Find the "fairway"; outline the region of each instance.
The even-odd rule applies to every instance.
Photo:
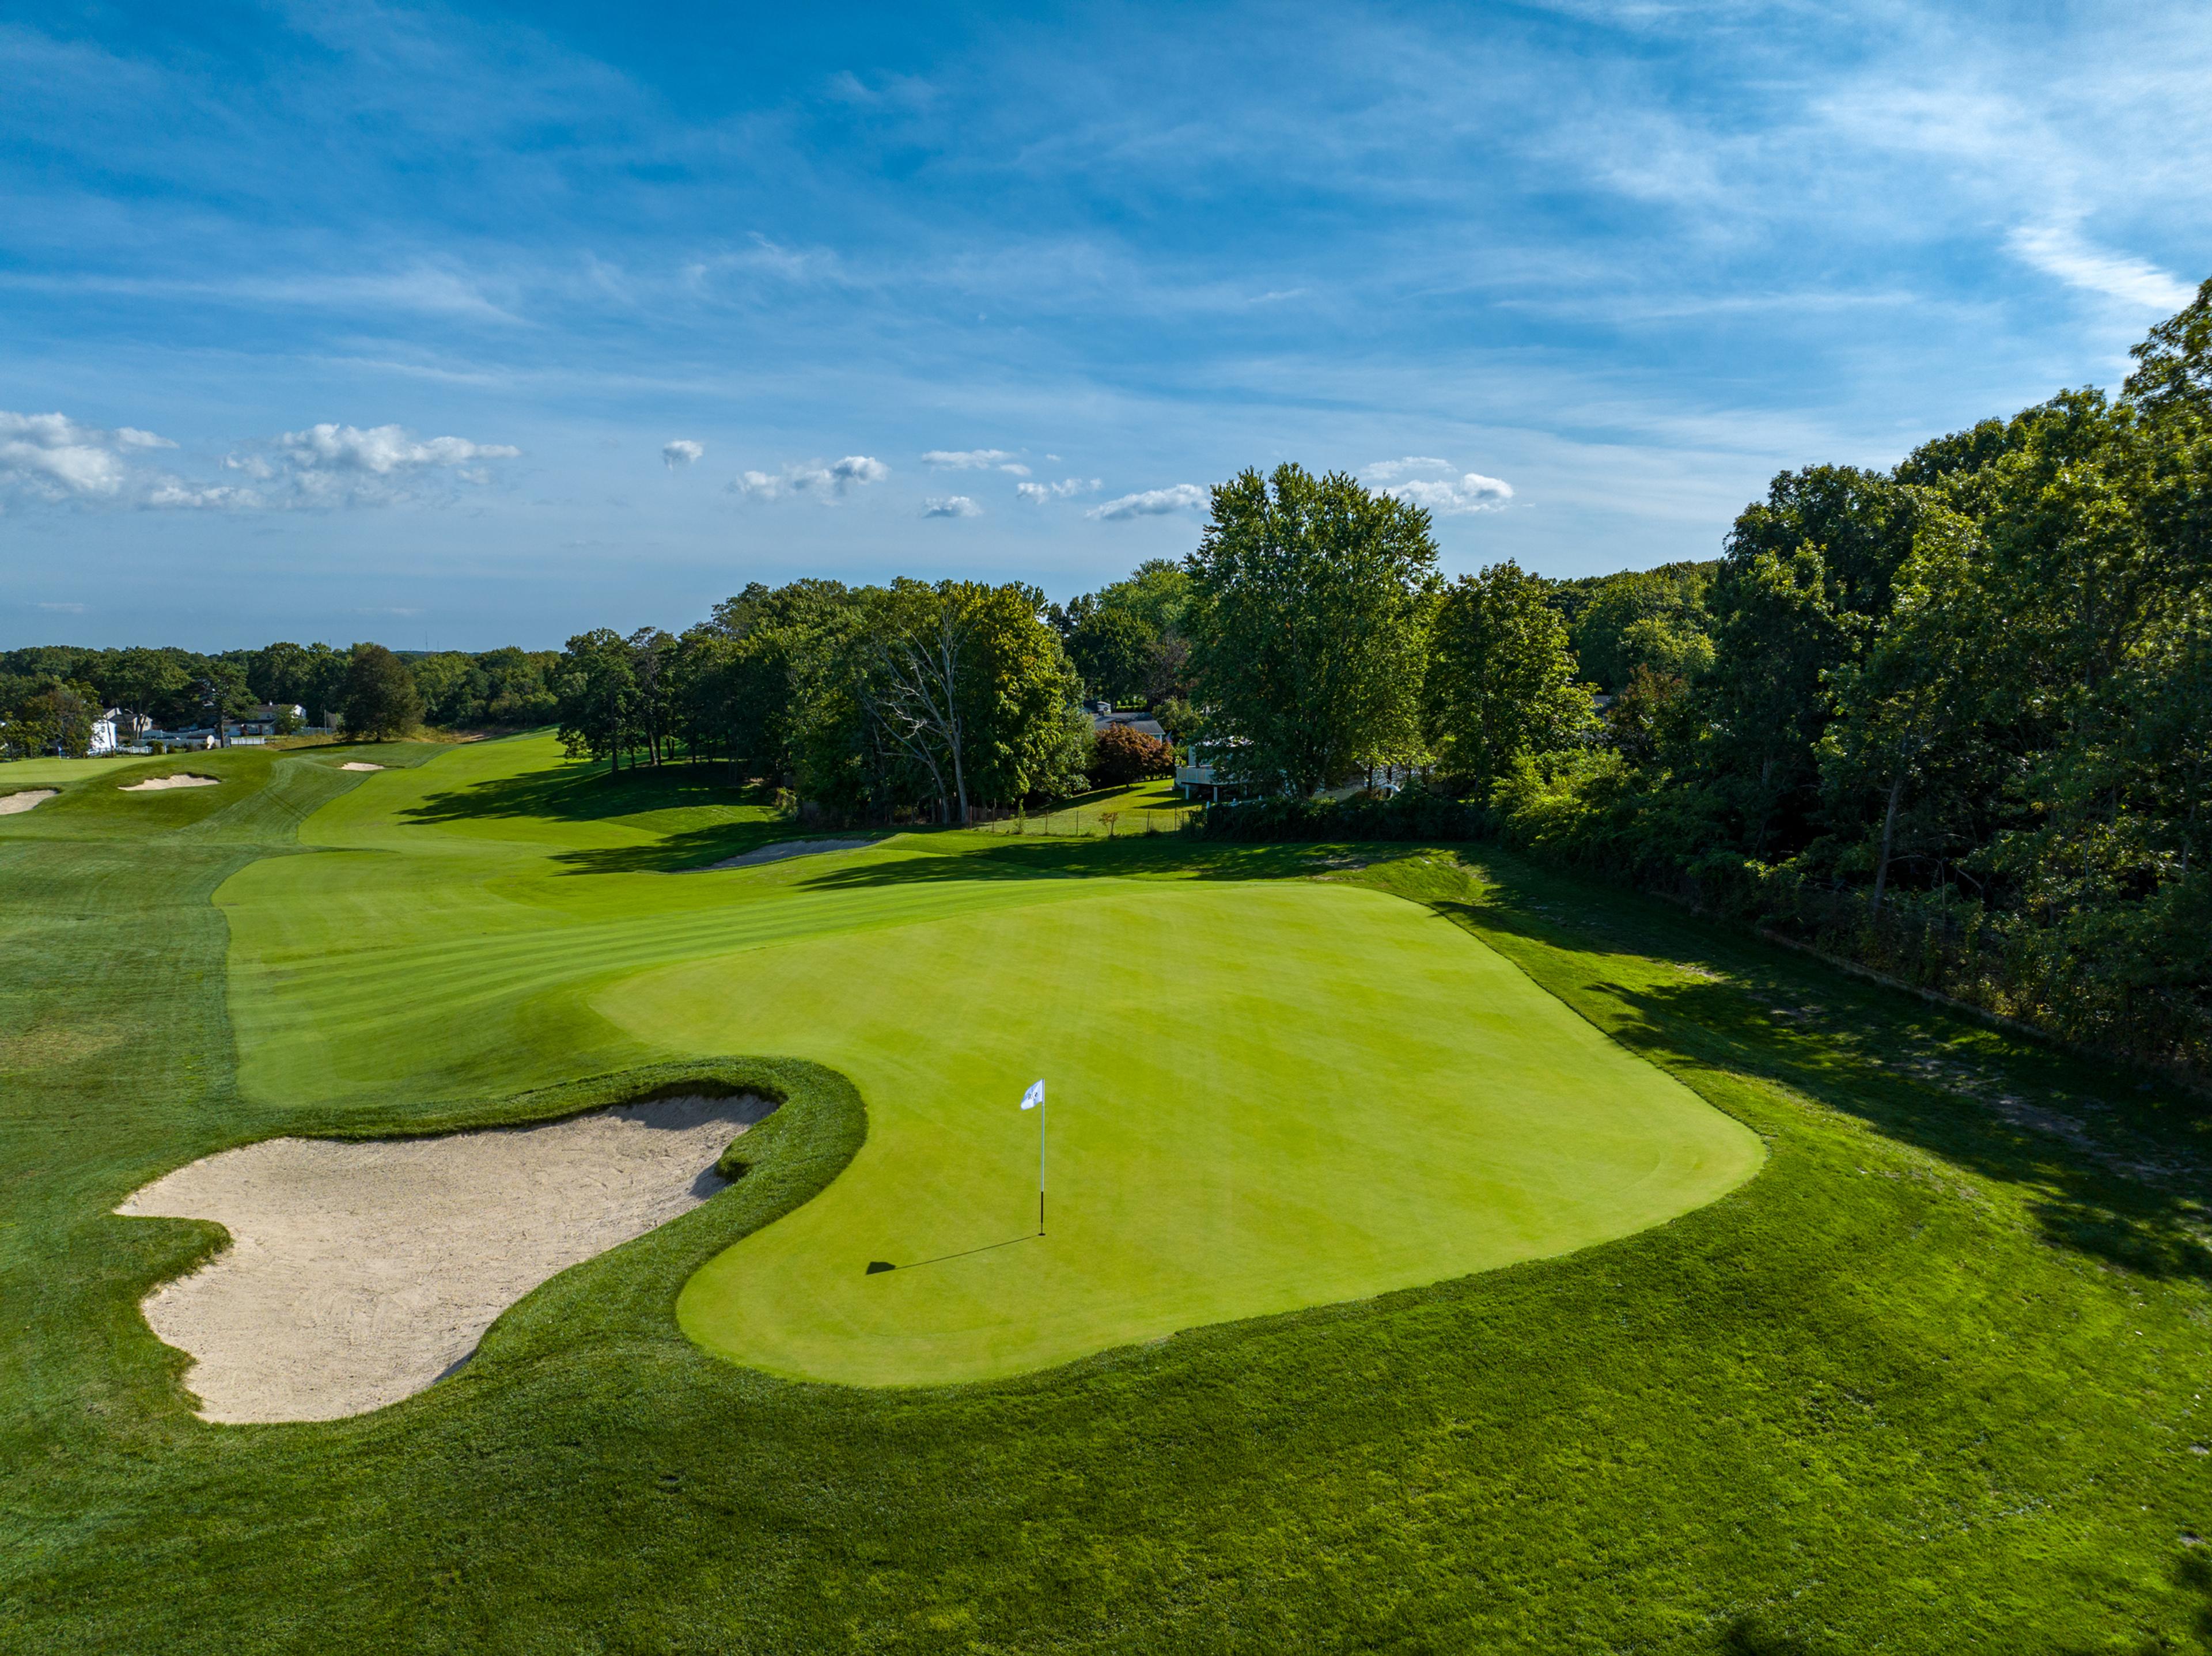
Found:
[[[1754,1136],[1600,1034],[1467,933],[1419,906],[1370,891],[1315,883],[1170,885],[1128,882],[1078,902],[933,920],[886,934],[842,935],[655,971],[609,987],[592,1004],[611,1021],[665,1048],[803,1055],[848,1073],[870,1101],[871,1137],[852,1168],[813,1204],[726,1252],[686,1285],[678,1314],[694,1339],[731,1359],[794,1376],[868,1385],[992,1378],[1197,1325],[1369,1295],[1580,1247],[1668,1219],[1748,1176],[1759,1156]],[[1049,1225],[1036,1238],[1037,1118],[1015,1107],[1023,1086],[1040,1073],[1049,1081]]]
[[[1018,1373],[1189,1328],[1408,1288],[1629,1234],[1708,1201],[1751,1174],[1761,1154],[1755,1136],[1603,1036],[1468,932],[1421,904],[1331,882],[1012,877],[981,854],[1026,850],[971,836],[899,840],[867,849],[704,874],[639,866],[624,852],[687,830],[736,850],[775,828],[723,808],[719,822],[672,811],[642,825],[506,808],[553,755],[542,739],[458,749],[422,767],[370,774],[301,826],[326,854],[263,859],[226,884],[242,1076],[274,1101],[548,1083],[626,1065],[735,1053],[807,1059],[848,1075],[869,1105],[869,1140],[855,1162],[822,1197],[718,1257],[681,1294],[682,1325],[710,1351],[782,1375],[866,1385],[946,1383]],[[1038,1074],[1050,1081],[1055,1198],[1048,1234],[1036,1240],[1036,1122],[1014,1102]]]

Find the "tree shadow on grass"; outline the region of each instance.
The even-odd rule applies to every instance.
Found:
[[[403,814],[408,822],[427,824],[522,818],[592,822],[652,811],[699,806],[767,807],[771,800],[767,789],[732,780],[728,767],[720,762],[674,764],[611,773],[595,764],[572,762],[550,768],[486,779],[429,795]]]
[[[2149,1277],[2212,1280],[2212,1251],[2203,1241],[2203,1117],[2176,1103],[2160,1106],[2114,1083],[2117,1077],[2061,1052],[2027,1051],[1905,993],[1857,980],[1814,962],[1755,955],[1747,943],[1716,939],[1732,966],[1729,980],[1691,980],[1636,989],[1613,981],[1596,984],[1635,1016],[1609,1030],[1624,1045],[1647,1056],[1682,1058],[1779,1082],[1895,1139],[2032,1194],[2027,1205],[2048,1242]],[[1472,929],[1504,932],[1559,949],[1589,950],[1592,940],[1506,896],[1480,905],[1445,901],[1433,906]],[[1613,937],[1598,946],[1639,955],[1647,948]],[[1647,955],[1664,961],[1674,951],[1662,943]]]
[[[811,877],[804,883],[811,889],[828,890],[985,880],[1173,876],[1196,879],[1259,880],[1291,877],[1313,870],[1312,847],[1297,846],[1207,843],[1174,834],[1135,835],[1116,839],[949,834],[933,845],[932,836],[914,842],[921,855],[836,866]]]

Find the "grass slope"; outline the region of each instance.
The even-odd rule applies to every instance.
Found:
[[[1007,1381],[908,1393],[791,1383],[711,1359],[676,1329],[674,1296],[696,1265],[821,1187],[859,1143],[859,1101],[830,1075],[778,1070],[799,1106],[748,1137],[763,1165],[694,1215],[548,1283],[495,1328],[479,1362],[417,1399],[355,1422],[212,1429],[191,1418],[136,1297],[215,1244],[212,1227],[111,1217],[114,1200],[179,1162],[260,1134],[542,1116],[676,1075],[569,1081],[601,1066],[587,1026],[559,1091],[474,1088],[428,1064],[388,1092],[357,1075],[284,1096],[240,1085],[225,1004],[222,882],[282,864],[362,796],[326,761],[234,752],[203,761],[227,786],[164,796],[66,795],[0,828],[0,1647],[27,1652],[1250,1650],[2125,1653],[2204,1649],[2212,1621],[2205,1374],[2212,1352],[2203,1115],[2191,1105],[1636,901],[1482,855],[1471,872],[1408,856],[1340,876],[1435,905],[1577,1012],[1765,1136],[1770,1157],[1759,1177],[1676,1222],[1601,1247],[1376,1300],[1195,1332]],[[599,836],[574,865],[657,865],[755,833],[690,778],[593,786],[556,777],[511,789],[467,820],[515,839]],[[1066,877],[1302,877],[1317,864],[1299,851],[1152,842],[983,844],[975,862]]]

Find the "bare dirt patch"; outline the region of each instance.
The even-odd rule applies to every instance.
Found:
[[[371,1410],[422,1390],[465,1359],[501,1311],[550,1276],[686,1212],[724,1186],[711,1168],[732,1139],[775,1107],[750,1096],[658,1100],[540,1125],[362,1143],[281,1137],[204,1157],[143,1187],[116,1210],[125,1216],[211,1219],[229,1229],[232,1245],[198,1271],[159,1288],[142,1305],[153,1331],[196,1360],[186,1381],[213,1422],[326,1420]]]
[[[119,785],[118,791],[133,792],[163,791],[173,789],[217,786],[220,779],[185,773],[149,779],[130,785]]]
[[[337,768],[349,772],[378,772],[388,768],[381,764],[356,761],[343,762]]]
[[[34,789],[16,792],[0,798],[0,816],[19,814],[30,810],[47,800],[58,796],[58,789]]]
[[[776,842],[690,871],[705,871],[757,865],[793,858],[863,847],[876,842],[869,839],[842,838]]]

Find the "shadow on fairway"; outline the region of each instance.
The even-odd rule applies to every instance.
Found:
[[[688,809],[746,810],[760,813],[752,820],[723,821],[665,834],[647,844],[580,849],[557,853],[552,859],[569,872],[586,874],[675,870],[701,866],[807,832],[788,818],[771,814],[772,793],[763,786],[732,783],[726,766],[718,763],[677,764],[612,773],[595,764],[571,763],[549,769],[489,778],[429,795],[402,813],[404,821],[423,826],[507,819],[597,822]]]
[[[1140,835],[1115,840],[1011,836],[994,839],[971,834],[945,840],[941,849],[923,840],[921,855],[825,870],[804,882],[810,889],[824,890],[1000,879],[1041,879],[1170,875],[1198,879],[1255,880],[1289,877],[1309,872],[1316,866],[1311,846],[1211,844],[1174,834]]]
[[[2153,1278],[2212,1279],[2212,1252],[2200,1238],[2210,1131],[2203,1111],[2173,1101],[2114,1101],[2111,1079],[2060,1051],[2007,1050],[2007,1037],[1976,1035],[1960,1017],[1917,998],[1728,937],[1715,928],[1716,957],[1726,955],[1731,978],[1633,990],[1615,982],[1595,983],[1637,1016],[1609,1032],[1632,1050],[1758,1074],[1787,1085],[1899,1141],[2030,1193],[2027,1206],[2049,1243]],[[1481,905],[1440,901],[1432,906],[1474,930],[1504,932],[1565,949],[1589,949],[1591,937],[1508,897]],[[1633,899],[1624,895],[1598,947],[1667,961],[1671,952],[1638,945]]]

